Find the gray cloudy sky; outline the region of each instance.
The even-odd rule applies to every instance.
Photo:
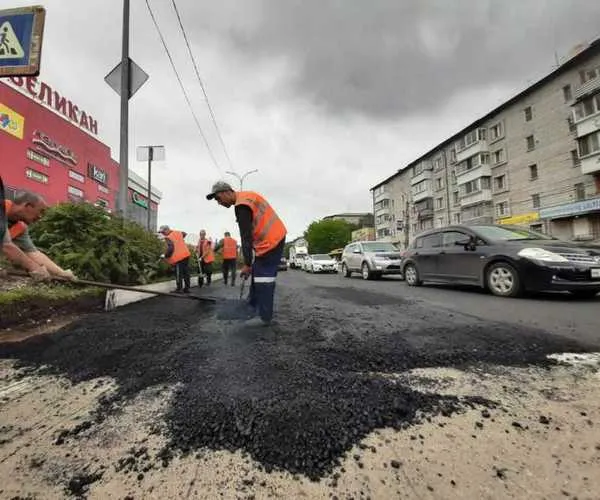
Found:
[[[259,172],[248,177],[245,187],[263,193],[283,218],[292,237],[299,236],[312,220],[337,212],[371,210],[370,187],[552,69],[556,53],[563,58],[575,44],[600,36],[600,3],[596,0],[223,0],[176,0],[214,111],[235,170],[241,173],[256,168]],[[215,238],[227,230],[237,231],[233,212],[203,198],[211,184],[230,169],[209,118],[170,0],[149,0],[221,169],[212,164],[156,33],[144,1],[132,0],[131,56],[151,77],[131,101],[131,169],[145,176],[145,166],[135,163],[135,145],[165,144],[168,160],[153,169],[153,181],[164,192],[159,221],[194,233],[204,227]],[[101,139],[110,145],[118,160],[119,98],[102,80],[120,59],[122,2],[115,0],[50,0],[38,2],[47,7],[47,15],[41,78],[98,119]],[[30,5],[31,1],[9,0],[11,6]]]

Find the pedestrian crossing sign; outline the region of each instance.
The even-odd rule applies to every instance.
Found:
[[[45,15],[45,9],[40,6],[35,6],[4,10],[0,10],[0,76],[37,76],[39,72]]]

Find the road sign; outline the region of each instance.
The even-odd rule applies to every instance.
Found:
[[[165,161],[165,150],[164,146],[139,146],[137,149],[137,161],[146,161],[150,160],[157,161]]]
[[[45,17],[45,9],[41,6],[26,7],[4,10],[0,10],[0,76],[38,76],[39,72]]]
[[[130,69],[130,88],[129,97],[130,99],[148,79],[149,77],[133,60],[129,59]],[[121,62],[105,77],[105,82],[119,95],[121,95]]]

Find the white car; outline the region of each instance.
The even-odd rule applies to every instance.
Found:
[[[313,273],[319,273],[323,272],[328,273],[337,273],[337,261],[326,254],[312,254],[307,257],[305,265],[305,271]]]

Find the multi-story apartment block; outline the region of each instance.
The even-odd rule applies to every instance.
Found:
[[[373,214],[369,213],[342,213],[338,214],[335,214],[323,217],[323,220],[343,220],[351,224],[361,227],[373,227]]]
[[[377,237],[405,245],[418,233],[427,229],[459,223],[493,223],[521,225],[566,239],[582,240],[600,238],[600,40],[596,40],[544,78],[440,144],[371,189],[373,201]]]

